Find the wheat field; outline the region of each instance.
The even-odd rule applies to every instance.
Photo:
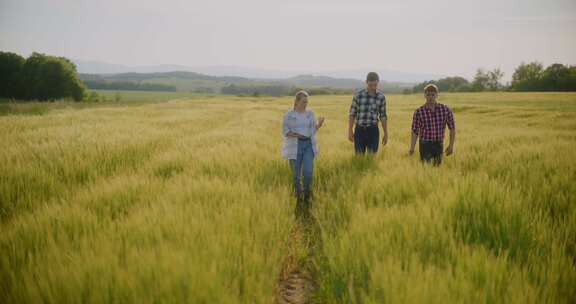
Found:
[[[389,141],[374,157],[354,157],[352,144],[347,141],[347,114],[351,96],[310,96],[308,108],[327,120],[318,135],[321,154],[315,161],[314,198],[310,212],[311,229],[304,229],[294,214],[295,202],[292,198],[288,163],[280,157],[282,114],[292,106],[291,97],[195,97],[164,102],[77,108],[57,103],[35,112],[31,103],[0,117],[0,303],[273,303],[281,300],[277,286],[288,268],[304,268],[314,285],[308,302],[317,303],[573,303],[576,293],[576,93],[441,93],[439,100],[454,109],[457,130],[456,151],[437,168],[420,164],[417,155],[407,156],[412,113],[424,100],[422,95],[388,95]]]

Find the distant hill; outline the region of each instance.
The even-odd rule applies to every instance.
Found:
[[[182,71],[191,72],[218,77],[229,76],[263,80],[292,78],[301,75],[321,75],[334,78],[342,79],[352,79],[363,80],[367,72],[372,71],[378,72],[383,81],[392,82],[405,82],[413,84],[433,79],[438,79],[446,76],[427,73],[414,73],[375,68],[364,68],[352,70],[348,69],[330,70],[320,70],[316,71],[308,70],[288,70],[257,68],[238,66],[200,66],[192,67],[180,65],[162,65],[140,66],[131,66],[94,61],[73,60],[77,67],[78,73],[91,74],[117,74],[133,72],[138,73],[163,73],[175,71]]]
[[[335,78],[326,76],[300,75],[283,79],[260,79],[231,76],[211,76],[194,72],[182,71],[173,71],[169,72],[139,73],[97,74],[80,74],[80,78],[87,84],[88,88],[95,89],[122,90],[151,90],[155,88],[162,91],[186,91],[194,93],[208,93],[217,94],[221,93],[236,94],[249,94],[258,92],[271,95],[284,95],[298,89],[314,89],[320,93],[351,91],[363,87],[365,82],[355,79]],[[406,88],[411,88],[413,83],[389,83],[382,80],[381,89],[388,92],[399,92]]]
[[[118,81],[142,81],[154,79],[169,79],[176,78],[180,79],[199,80],[216,81],[235,82],[250,81],[247,78],[230,76],[216,77],[193,72],[181,71],[171,71],[169,72],[164,72],[142,73],[133,72],[113,74],[80,74],[83,79],[101,80]]]
[[[364,82],[356,79],[335,78],[326,76],[302,75],[297,76],[293,77],[282,80],[277,80],[280,82],[285,83],[296,86],[305,87],[329,87],[336,88],[349,89],[360,88],[364,86]]]

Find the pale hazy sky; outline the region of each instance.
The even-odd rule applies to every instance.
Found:
[[[537,60],[547,65],[553,63],[576,64],[576,0],[488,0],[478,1],[444,0],[431,1],[399,0],[307,0],[236,0],[167,0],[161,1],[139,0],[0,0],[0,50],[16,52],[26,56],[34,51],[84,60],[93,60],[130,65],[178,64],[187,66],[230,65],[274,69],[296,70],[383,69],[471,77],[480,66],[489,69],[500,67],[509,75],[519,63]]]

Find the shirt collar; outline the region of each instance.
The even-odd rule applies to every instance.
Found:
[[[378,97],[380,95],[380,91],[378,90],[375,91],[374,95],[370,95],[367,88],[363,88],[362,91],[362,93],[368,96]]]

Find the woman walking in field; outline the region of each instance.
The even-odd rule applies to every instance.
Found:
[[[283,120],[283,133],[284,141],[282,151],[282,156],[290,161],[293,174],[294,191],[299,202],[309,202],[311,195],[311,191],[313,172],[314,158],[318,156],[318,147],[316,139],[316,131],[323,125],[324,117],[320,117],[316,120],[314,113],[306,110],[309,94],[305,91],[298,91],[295,96],[294,105],[293,109],[285,114]]]

